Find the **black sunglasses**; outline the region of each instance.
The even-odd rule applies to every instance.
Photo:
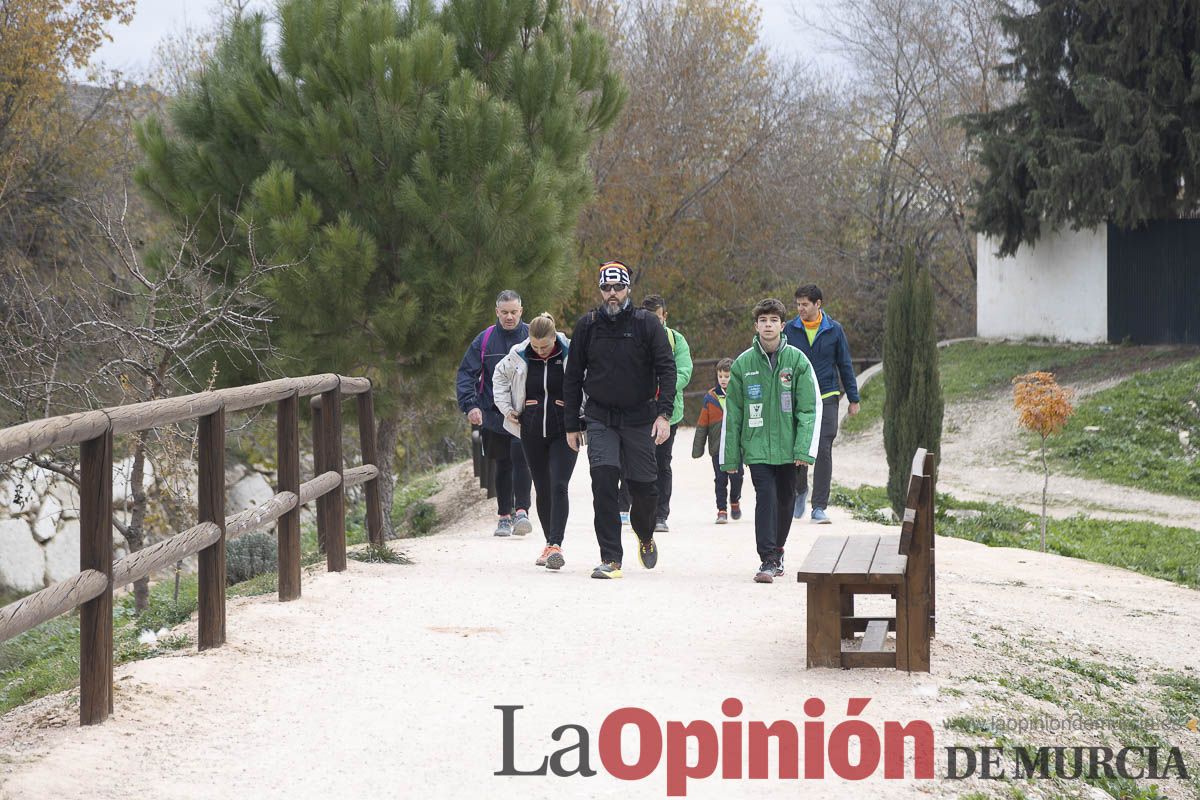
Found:
[[[627,288],[624,284],[604,284],[599,286],[600,291],[604,293],[615,293]]]

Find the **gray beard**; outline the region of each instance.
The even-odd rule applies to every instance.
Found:
[[[609,303],[605,302],[603,306],[603,309],[605,313],[611,320],[631,304],[631,300],[628,296],[625,301],[615,310],[611,310]]]

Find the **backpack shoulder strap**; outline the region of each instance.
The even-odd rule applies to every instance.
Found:
[[[484,386],[486,370],[486,361],[485,363],[486,350],[491,334],[494,332],[496,325],[492,324],[484,332],[481,344],[480,354],[481,360],[481,367],[479,379],[478,390],[481,393]]]

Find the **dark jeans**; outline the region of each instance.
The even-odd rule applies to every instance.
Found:
[[[715,479],[716,502],[718,510],[727,510],[727,499],[734,504],[740,503],[744,477],[744,468],[740,465],[736,474],[726,473],[720,469],[720,455],[713,455],[712,457]]]
[[[832,471],[832,446],[838,432],[838,416],[840,396],[826,398],[823,402],[821,426],[817,456],[813,471],[813,491],[809,499],[811,507],[825,509],[829,500]],[[808,488],[808,464],[801,464],[797,469],[796,494],[801,496]]]
[[[531,506],[531,478],[520,440],[509,434],[483,429],[482,435],[485,455],[495,460],[496,471],[495,476],[498,510],[499,516],[508,516],[516,509],[528,510]]]
[[[564,432],[548,439],[542,438],[540,430],[523,430],[521,443],[536,491],[537,513],[548,545],[562,545],[569,511],[568,486],[579,454],[567,445]]]
[[[673,447],[678,424],[671,426],[669,438],[655,448],[655,455],[657,470],[656,484],[658,492],[656,515],[657,520],[667,520],[670,512],[670,502],[673,486],[673,473],[672,469]],[[619,488],[619,511],[624,512],[630,511],[631,503],[629,490],[623,480]]]
[[[654,443],[650,435],[652,424],[612,426],[587,418],[587,447],[592,484],[595,529],[602,561],[622,563],[621,525],[618,506],[618,485],[623,477],[631,492],[631,526],[640,541],[652,540],[657,502]]]
[[[794,493],[796,467],[792,464],[775,465],[765,464],[750,464],[749,469],[756,496],[755,523],[756,540],[759,557],[764,562],[782,559],[783,550],[790,532],[795,494]]]

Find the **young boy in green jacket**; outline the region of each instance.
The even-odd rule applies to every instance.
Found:
[[[761,564],[753,579],[767,584],[783,574],[783,551],[791,527],[795,488],[795,468],[800,464],[814,464],[819,443],[821,409],[819,386],[811,363],[800,350],[781,338],[786,309],[781,301],[771,298],[760,301],[753,309],[756,334],[752,345],[734,361],[727,390],[724,424],[722,430],[722,470],[734,473],[744,462],[749,469],[756,496],[755,525],[757,548]]]

